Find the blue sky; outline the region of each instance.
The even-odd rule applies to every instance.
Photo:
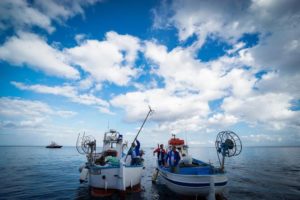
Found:
[[[77,134],[84,131],[92,135],[100,142],[107,128],[114,128],[124,134],[126,139],[131,141],[145,116],[149,105],[155,110],[139,139],[145,146],[154,146],[158,143],[166,142],[172,133],[187,139],[190,145],[213,146],[217,133],[223,130],[233,130],[239,135],[245,145],[299,145],[300,139],[300,86],[300,30],[299,26],[300,4],[297,0],[279,1],[199,1],[195,0],[183,1],[99,1],[95,0],[61,1],[55,0],[47,1],[5,0],[0,2],[0,145],[45,145],[53,140],[64,145],[75,145]]]

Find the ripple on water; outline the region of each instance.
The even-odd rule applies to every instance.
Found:
[[[85,157],[78,154],[74,148],[63,148],[59,150],[52,151],[42,147],[1,147],[0,156],[0,193],[0,199],[95,199],[89,195],[89,189],[87,184],[79,184],[79,177],[78,168],[85,161]],[[299,152],[300,148],[244,148],[242,154],[238,157],[226,160],[226,167],[229,179],[228,186],[224,194],[227,199],[268,199],[277,200],[282,199],[295,200],[299,200],[300,192],[300,159]],[[146,149],[145,160],[146,169],[142,181],[143,190],[141,193],[128,195],[126,199],[176,199],[195,199],[177,195],[172,192],[164,185],[160,184],[151,184],[152,173],[155,168],[155,158],[152,154],[152,149]],[[214,148],[192,148],[189,150],[198,156],[198,159],[218,163]],[[109,199],[118,199],[117,194]]]

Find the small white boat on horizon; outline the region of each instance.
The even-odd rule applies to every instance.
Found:
[[[53,140],[48,146],[47,144],[46,148],[61,148],[62,146],[63,145],[59,145],[55,142]]]

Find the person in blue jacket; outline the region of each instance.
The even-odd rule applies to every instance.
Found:
[[[181,158],[179,153],[180,152],[176,151],[176,146],[173,146],[171,151],[169,151],[166,158],[166,162],[168,162],[170,167],[170,169],[172,173],[178,173],[179,171],[179,167],[178,165]]]
[[[131,159],[132,157],[131,164],[132,165],[138,165],[140,162],[140,143],[137,139],[136,142],[138,144],[132,143],[132,144]]]

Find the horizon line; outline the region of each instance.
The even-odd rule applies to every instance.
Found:
[[[248,145],[246,146],[242,146],[245,147],[300,147],[300,145]],[[48,145],[0,145],[0,147],[45,147]],[[210,148],[214,148],[214,146],[202,146],[192,145],[188,145],[193,147],[197,146],[198,147]],[[62,145],[62,147],[75,147],[77,146],[71,145]],[[150,148],[155,148],[157,147],[151,146],[145,146],[143,147]],[[101,147],[103,146],[98,146]]]

